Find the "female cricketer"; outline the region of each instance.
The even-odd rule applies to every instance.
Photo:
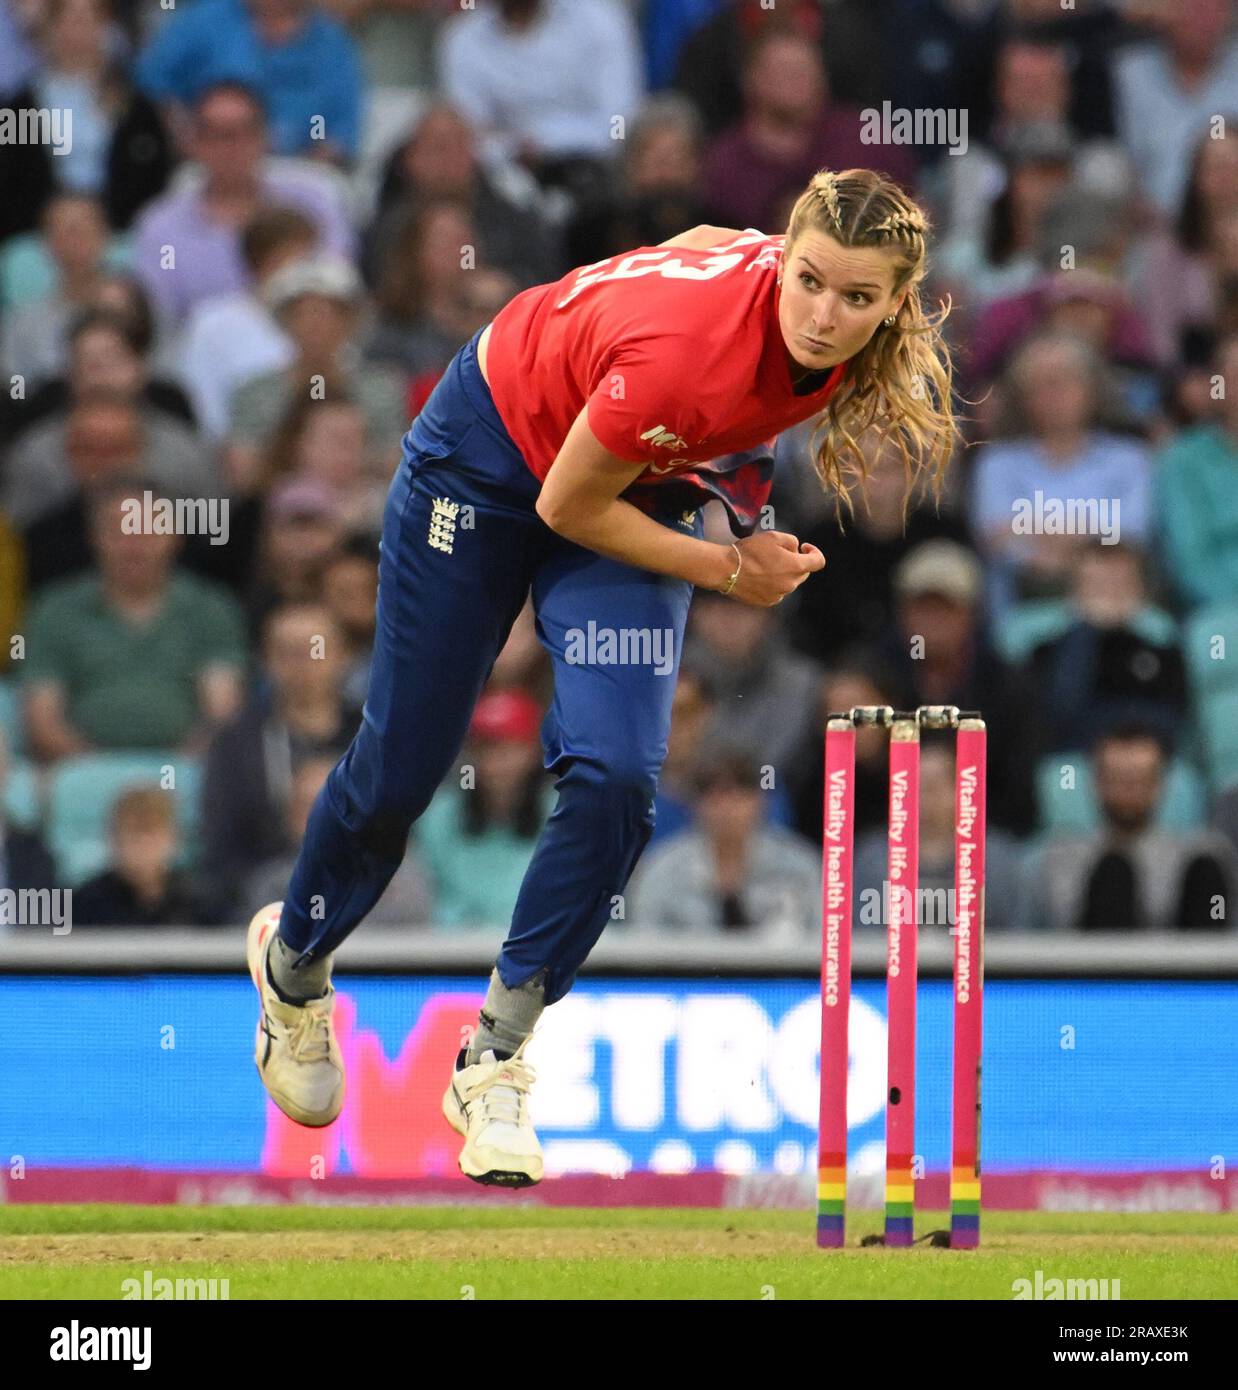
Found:
[[[542,1157],[527,1105],[533,1074],[523,1050],[544,1007],[564,996],[596,942],[652,831],[655,788],[665,752],[681,642],[694,586],[708,586],[744,604],[775,605],[826,563],[820,550],[757,524],[771,485],[773,437],[820,414],[814,462],[824,486],[846,495],[865,478],[858,438],[872,428],[899,441],[910,485],[922,472],[938,484],[958,433],[952,410],[950,354],[938,331],[949,306],[930,318],[920,305],[928,229],[924,213],[895,185],[868,169],[818,173],[794,205],[785,237],[701,225],[656,247],[614,256],[517,295],[455,358],[407,434],[385,509],[373,668],[361,729],[316,799],[285,901],[259,911],[249,928],[248,965],[262,1003],[255,1058],[266,1089],[285,1114],[307,1126],[330,1124],[343,1106],[344,1071],[332,1028],[331,955],[378,899],[404,856],[410,830],[455,762],[488,672],[531,591],[539,638],[554,664],[554,699],[541,728],[546,768],[556,775],[557,802],[533,854],[471,1043],[459,1053],[442,1109],[463,1140],[460,1170],[479,1182],[520,1187],[541,1180]],[[672,661],[640,661],[581,660],[581,633],[671,634]],[[726,506],[735,543],[705,541],[698,508],[715,497]]]

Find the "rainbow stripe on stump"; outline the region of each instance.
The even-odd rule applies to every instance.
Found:
[[[952,1169],[951,1192],[951,1248],[978,1248],[979,1242],[981,1187],[979,1175],[973,1162],[973,1166]]]
[[[886,1184],[884,1239],[887,1246],[906,1247],[913,1243],[915,1193],[911,1155],[915,1152],[915,1087],[918,957],[917,893],[919,885],[920,798],[921,741],[917,718],[895,718],[890,730],[887,850],[888,923],[887,930],[887,1029]]]
[[[919,868],[920,731],[955,730],[955,807],[954,828],[956,919],[954,924],[951,1179],[951,1247],[971,1250],[979,1245],[981,1186],[979,1172],[982,1038],[987,732],[983,717],[948,706],[924,706],[905,714],[886,706],[867,706],[828,716],[825,734],[819,1134],[817,1244],[826,1249],[845,1245],[847,1110],[855,804],[855,744],[857,727],[891,730],[887,875],[891,890],[887,932],[887,1047],[885,1245],[903,1248],[914,1244],[915,1054],[918,982],[917,899]]]
[[[885,1245],[898,1247],[911,1246],[914,1238],[914,1185],[910,1178],[912,1164],[910,1155],[888,1157],[886,1177],[884,1217]]]
[[[819,1248],[841,1248],[845,1241],[846,1158],[844,1154],[821,1155],[826,1166],[819,1167],[817,1234]]]
[[[980,1143],[987,774],[987,732],[983,721],[977,718],[960,718],[956,743],[955,855],[956,910],[953,982],[954,1008],[953,1105],[951,1183],[951,1248],[974,1249],[979,1245],[980,1192]]]
[[[849,717],[831,717],[827,722],[824,765],[825,786],[822,879],[822,933],[819,1144],[818,1149],[818,1216],[817,1245],[822,1248],[841,1248],[845,1242],[846,1157],[848,1137],[847,1106],[851,972],[855,766],[855,727]]]

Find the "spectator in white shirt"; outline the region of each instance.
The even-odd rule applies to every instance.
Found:
[[[295,354],[293,344],[264,301],[263,289],[279,268],[314,251],[318,235],[311,220],[293,208],[269,208],[258,213],[247,226],[241,238],[242,255],[253,276],[253,287],[204,299],[192,312],[185,331],[177,372],[192,400],[200,427],[216,442],[226,437],[231,420],[229,407],[231,394],[244,380],[288,366]]]
[[[1232,0],[1178,0],[1153,10],[1148,19],[1161,31],[1158,41],[1135,47],[1119,57],[1114,68],[1119,135],[1141,177],[1144,194],[1161,212],[1170,217],[1179,206],[1189,172],[1192,152],[1200,131],[1220,114],[1238,107],[1238,39],[1230,32],[1234,15]]]
[[[615,0],[486,0],[474,11],[459,14],[445,27],[440,54],[441,81],[445,96],[468,117],[483,136],[482,152],[487,161],[520,160],[545,183],[579,186],[590,163],[608,163],[622,147],[623,122],[633,116],[642,95],[641,60],[637,36],[626,9]]]

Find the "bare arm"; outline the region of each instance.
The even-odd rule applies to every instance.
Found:
[[[665,527],[617,495],[644,471],[645,464],[622,460],[605,449],[590,430],[584,410],[575,421],[542,486],[536,507],[539,516],[552,530],[600,554],[657,573],[688,580],[699,587],[722,588],[735,567],[735,557],[730,548],[685,535]]]
[[[230,719],[239,709],[243,698],[244,686],[241,673],[237,668],[222,662],[206,666],[198,675],[198,689],[201,715],[208,725],[215,725]]]
[[[557,533],[597,553],[644,570],[686,580],[701,588],[722,589],[737,566],[734,548],[701,540],[663,525],[618,496],[644,469],[644,464],[622,460],[605,449],[589,428],[585,410],[575,421],[542,486],[536,509],[542,520]],[[776,532],[763,532],[738,543],[743,557],[740,579],[732,592],[736,599],[758,606],[772,606],[801,584],[810,572],[823,568],[824,558],[814,546],[802,550],[795,538]]]
[[[41,759],[49,761],[90,751],[91,745],[69,722],[65,714],[64,690],[56,681],[41,681],[29,687],[25,700],[25,712],[28,742],[33,752]]]

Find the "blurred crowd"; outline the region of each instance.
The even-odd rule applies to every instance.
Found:
[[[455,351],[521,289],[704,222],[776,232],[817,168],[881,168],[919,198],[934,221],[928,299],[945,300],[967,438],[941,500],[905,496],[901,463],[868,440],[869,485],[850,515],[814,481],[810,426],[780,438],[770,519],[825,551],[827,570],[771,611],[698,594],[683,658],[654,840],[616,914],[616,927],[798,939],[818,931],[825,712],[858,704],[949,703],[984,711],[990,732],[987,925],[994,930],[1229,930],[1238,869],[1238,5],[1213,0],[583,0],[182,0],[172,9],[118,0],[0,0],[0,112],[72,112],[63,147],[0,127],[0,769],[0,888],[72,887],[74,926],[236,923],[283,892],[310,805],[362,716],[373,631],[379,522],[401,437]],[[496,666],[457,768],[411,835],[410,855],[371,920],[446,933],[504,925],[553,794],[538,744],[550,673],[527,610]],[[881,926],[887,786],[884,734],[858,735],[857,921]],[[954,780],[948,736],[924,737],[921,882],[950,887]],[[863,112],[954,112],[957,142],[868,141]],[[192,501],[219,526],[126,526],[133,498]]]

